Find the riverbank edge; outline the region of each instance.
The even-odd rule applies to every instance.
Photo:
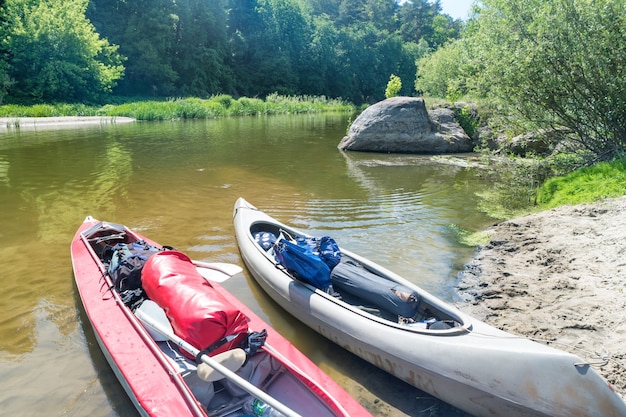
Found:
[[[624,399],[626,395],[626,265],[626,196],[590,203],[560,207],[498,223],[484,230],[490,235],[489,243],[478,248],[474,257],[460,274],[456,290],[465,302],[455,303],[461,311],[502,330],[534,340],[577,355],[591,364],[614,388]]]
[[[98,125],[129,123],[135,122],[137,120],[131,117],[115,116],[61,116],[59,117],[0,117],[0,132],[3,131],[23,129],[47,128],[63,126]]]

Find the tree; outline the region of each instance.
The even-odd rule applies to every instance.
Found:
[[[91,0],[89,18],[95,22],[100,33],[120,45],[120,53],[127,57],[125,76],[116,91],[124,95],[137,95],[164,96],[176,94],[179,76],[174,67],[176,56],[176,38],[179,21],[180,6],[175,0]]]
[[[322,95],[347,99],[359,104],[382,99],[389,74],[395,74],[402,79],[411,79],[416,71],[415,62],[425,49],[437,47],[455,35],[453,21],[441,14],[439,1],[413,0],[400,4],[395,0],[84,0],[64,3],[60,0],[7,0],[6,16],[11,19],[0,25],[0,59],[8,64],[4,78],[0,65],[0,93],[9,91],[50,101],[85,96],[87,90],[95,96],[102,90],[126,96],[173,96],[186,95],[205,96],[222,93],[262,97],[272,93]],[[89,65],[77,63],[80,59],[90,61],[70,40],[78,28],[85,34],[86,26],[95,38],[82,37],[77,43],[92,45],[98,41],[99,52],[92,60],[100,64],[86,71]],[[409,96],[414,92],[412,83],[404,83],[401,93]],[[413,17],[425,20],[413,26],[408,25]],[[88,74],[98,73],[97,80],[88,79]],[[405,25],[399,35],[400,19]],[[404,13],[422,10],[424,14]],[[109,44],[119,45],[119,51]]]
[[[8,75],[15,83],[11,95],[38,101],[82,101],[97,100],[110,91],[123,74],[122,60],[117,51],[117,46],[111,45],[104,39],[100,39],[93,26],[84,16],[88,0],[77,0],[68,2],[63,0],[6,0],[2,12],[2,19],[4,23],[0,29],[0,49],[7,52]]]
[[[312,31],[305,11],[300,2],[292,0],[230,0],[229,7],[228,28],[229,42],[231,47],[229,63],[235,74],[237,82],[237,94],[250,96],[265,95],[275,92],[282,94],[298,94],[300,86],[300,75],[313,60],[305,53],[311,41]]]
[[[472,69],[469,50],[468,43],[464,38],[447,44],[443,47],[429,53],[423,55],[417,62],[417,69],[415,85],[416,90],[421,91],[435,97],[447,98],[454,100],[470,92],[468,85],[476,74]]]
[[[310,39],[305,49],[306,61],[306,65],[301,65],[300,80],[300,89],[301,93],[311,95],[323,95],[331,97],[336,97],[342,94],[341,90],[332,85],[341,78],[336,46],[339,34],[332,22],[327,15],[323,14],[312,18],[311,29],[312,31]],[[343,82],[338,82],[339,86]]]
[[[115,92],[125,95],[153,96],[186,95],[206,96],[230,90],[234,84],[232,71],[226,62],[229,52],[226,28],[227,16],[226,0],[90,0],[88,16],[100,32],[120,45],[120,52],[126,56],[126,77]]]
[[[0,59],[0,105],[2,105],[4,98],[9,95],[10,90],[14,82],[14,81],[9,74],[6,62]]]
[[[408,41],[417,42],[421,39],[428,37],[431,31],[430,23],[436,14],[440,11],[440,3],[432,4],[427,0],[414,0],[404,2],[399,9],[398,14],[399,30],[403,40]]]
[[[203,97],[224,92],[229,92],[233,85],[232,72],[226,65],[225,60],[228,53],[226,29],[226,11],[224,2],[216,0],[207,1],[203,0],[177,0],[177,6],[178,18],[175,29],[174,52],[172,63],[172,69],[177,73],[176,90],[184,95],[190,95]]]
[[[429,53],[430,49],[427,43],[423,38],[417,44],[413,42],[405,42],[402,46],[402,54],[398,64],[397,72],[396,73],[400,79],[411,80],[415,79],[417,68],[417,61],[422,57]],[[415,87],[414,83],[403,83],[400,92],[401,95],[407,96],[411,96],[419,92]]]
[[[289,74],[283,74],[277,84],[283,84],[284,92],[291,94],[297,94],[300,89],[300,74],[306,69],[307,65],[310,61],[310,57],[306,53],[306,49],[311,40],[312,30],[305,11],[300,2],[292,0],[267,0],[267,6],[271,11],[271,17],[266,17],[267,25],[273,29],[275,40],[270,44],[284,55],[284,59],[288,64]],[[274,89],[274,91],[280,91],[280,89]]]
[[[339,14],[339,8],[340,2],[336,0],[308,0],[307,2],[311,9],[311,13],[315,16],[320,16],[325,15],[329,19],[333,21],[336,20]]]
[[[398,36],[379,31],[372,24],[362,24],[353,26],[340,32],[339,40],[336,46],[338,59],[341,64],[340,71],[343,75],[345,83],[342,89],[345,93],[344,97],[356,104],[377,102],[384,98],[384,87],[388,80],[389,74],[397,72],[399,63],[403,54],[402,43]]]
[[[482,69],[474,74],[480,82],[482,93],[508,104],[515,113],[539,127],[560,127],[559,131],[572,132],[579,146],[594,153],[602,159],[610,159],[626,150],[626,35],[626,11],[623,0],[483,0],[483,7],[479,10],[476,30],[472,32],[473,53],[472,61],[481,63]]]
[[[399,26],[399,33],[404,41],[417,43],[421,40],[425,40],[431,48],[435,49],[443,45],[449,40],[459,38],[464,27],[462,20],[455,20],[447,15],[441,14],[441,6],[439,0],[434,1],[424,0],[410,0],[402,3],[397,13]]]
[[[443,45],[450,40],[459,38],[460,36],[462,26],[461,21],[456,21],[446,15],[438,14],[432,19],[430,35],[426,38],[430,46],[434,48],[437,48]]]

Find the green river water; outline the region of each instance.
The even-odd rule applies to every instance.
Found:
[[[128,225],[160,243],[170,245],[189,254],[194,259],[242,264],[235,241],[232,220],[233,203],[240,196],[282,221],[304,230],[332,236],[343,246],[372,259],[399,274],[415,278],[416,283],[445,300],[456,302],[454,287],[458,273],[472,257],[475,249],[461,246],[455,239],[454,228],[480,230],[494,221],[479,210],[477,193],[487,186],[472,168],[433,162],[429,156],[343,153],[336,148],[349,123],[350,115],[309,115],[233,118],[205,121],[141,122],[122,124],[31,129],[0,128],[0,262],[3,268],[0,277],[0,409],[5,416],[133,416],[137,414],[100,351],[84,315],[73,280],[69,248],[73,234],[86,216]],[[379,370],[304,327],[270,300],[245,272],[224,285],[313,360],[376,416],[442,416],[463,414]]]

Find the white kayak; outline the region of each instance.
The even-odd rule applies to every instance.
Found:
[[[413,386],[475,416],[508,416],[611,417],[626,416],[626,403],[588,362],[575,355],[497,329],[471,317],[405,279],[377,264],[340,247],[341,262],[331,270],[332,288],[320,288],[298,279],[275,259],[276,245],[267,245],[267,238],[285,240],[311,236],[277,221],[240,197],[234,207],[234,227],[241,255],[250,273],[268,295],[284,309],[307,325],[340,346]]]

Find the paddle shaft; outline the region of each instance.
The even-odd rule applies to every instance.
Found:
[[[235,373],[231,371],[207,355],[202,355],[201,360],[205,363],[210,366],[250,394],[268,404],[283,414],[287,417],[303,417],[291,409]],[[200,351],[173,333],[165,328],[159,323],[151,317],[144,317],[140,320],[151,328],[166,337],[192,355],[197,356]]]

